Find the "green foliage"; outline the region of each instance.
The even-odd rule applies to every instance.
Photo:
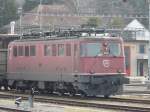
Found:
[[[38,2],[36,2],[32,0],[26,0],[25,5],[24,3],[23,10],[25,11],[29,11],[36,7],[37,5],[38,7],[39,2],[39,0],[38,1]]]
[[[24,11],[28,11],[31,10],[40,4],[40,0],[26,0],[26,1],[23,7]],[[63,3],[63,0],[42,0],[42,4],[50,4],[59,3]]]
[[[2,0],[0,1],[1,5],[0,7],[1,7],[0,15],[1,19],[0,17],[0,24],[1,22],[0,26],[8,24],[9,22],[16,19],[17,17],[16,12],[17,14],[17,8],[14,0]]]
[[[88,27],[95,28],[99,26],[101,22],[101,19],[96,17],[92,17],[90,18],[89,18],[86,24],[83,25],[86,27]]]
[[[92,0],[87,0],[87,2],[83,2],[84,4],[88,3],[87,4],[85,8],[94,8],[96,12],[96,14],[111,14],[120,15],[118,14],[125,15],[131,14],[136,15],[148,15],[148,3],[145,2],[145,0],[127,0],[127,2],[125,3],[121,0],[96,0],[90,1]],[[10,21],[18,19],[19,15],[17,13],[18,6],[16,6],[15,0],[0,0],[0,27],[2,27],[4,25],[9,24]],[[75,0],[42,0],[42,4],[58,4],[67,3],[69,4],[68,6],[70,9],[75,7],[76,8],[77,8],[75,2]],[[23,7],[24,12],[32,10],[34,8],[39,5],[40,1],[41,0],[24,0],[26,1]],[[96,18],[89,18],[86,24],[83,24],[91,27],[96,27],[100,25],[102,23],[100,18]],[[115,26],[120,27],[125,24],[124,23],[122,19],[121,21],[121,18],[113,18],[110,24],[112,27]],[[145,19],[142,18],[142,22],[148,25],[145,23]],[[81,4],[77,4],[82,6],[84,6]],[[77,0],[80,1],[85,1],[83,0]],[[73,4],[76,6],[74,6],[70,5]],[[89,10],[84,10],[87,11]],[[89,1],[91,2],[88,2]],[[69,3],[70,1],[70,4]]]
[[[10,22],[15,20],[19,18],[19,16],[17,12],[18,11],[18,7],[17,5],[16,0],[0,0],[0,27],[1,27],[10,23]],[[25,5],[24,3],[23,10],[24,12],[32,10],[34,8],[39,5],[40,1],[41,0],[25,0]],[[61,3],[64,1],[62,0],[42,0],[42,4],[50,4],[57,3]]]
[[[110,27],[113,28],[122,28],[124,25],[124,20],[122,18],[116,17],[117,18],[112,18],[111,22],[110,23]]]

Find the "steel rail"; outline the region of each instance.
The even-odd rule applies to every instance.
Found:
[[[38,102],[51,103],[63,105],[74,106],[88,107],[101,108],[105,109],[122,110],[126,111],[139,112],[150,112],[150,108],[142,107],[127,106],[119,105],[106,104],[92,103],[88,103],[88,100],[90,100],[90,98],[84,99],[74,99],[76,98],[72,99],[70,98],[66,99],[66,98],[64,99],[56,97],[58,98],[50,98],[43,96],[36,96],[35,98],[34,96],[34,100]],[[106,99],[102,98],[101,101],[107,101],[124,102],[137,103],[146,104],[150,104],[150,100],[142,100],[128,99],[114,98]],[[16,94],[2,94],[1,93],[0,98],[2,98],[13,99],[11,98],[22,96],[23,99],[28,99],[28,96],[30,95]],[[97,100],[100,101],[100,99]],[[82,101],[79,101],[80,100]]]
[[[140,107],[125,106],[118,105],[104,104],[90,103],[84,102],[74,101],[70,101],[66,100],[68,101],[64,100],[53,99],[49,100],[51,99],[36,98],[35,101],[43,102],[52,103],[64,105],[74,106],[87,107],[101,108],[106,109],[120,110],[134,112],[150,112],[150,108]]]
[[[14,108],[8,107],[0,106],[0,110],[3,110],[11,112],[31,112],[31,111],[19,109],[18,108]]]

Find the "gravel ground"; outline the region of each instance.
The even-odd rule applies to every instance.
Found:
[[[56,105],[48,103],[34,103],[34,108],[30,108],[29,105],[30,104],[26,101],[22,101],[22,102],[19,108],[25,110],[31,110],[33,112],[121,112],[123,111],[109,110],[103,109],[89,108],[87,107],[88,108],[82,107],[72,107],[70,106]],[[0,99],[0,106],[9,106],[7,107],[17,108],[17,107],[14,103],[15,101],[11,99],[9,100],[4,99]],[[6,111],[0,110],[0,112],[9,112],[7,111]]]

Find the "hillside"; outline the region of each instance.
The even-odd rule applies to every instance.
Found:
[[[79,14],[87,14],[110,15],[128,15],[126,16],[132,15],[133,17],[136,15],[148,15],[148,6],[147,2],[144,1],[146,0],[127,0],[127,2],[123,2],[123,0],[42,0],[42,7],[43,7],[40,12],[39,4],[39,0],[25,0],[26,1],[23,5],[23,13],[24,17],[23,20],[23,25],[26,26],[31,26],[36,25],[36,28],[40,23],[40,19],[39,15],[40,13],[47,14],[47,15],[42,17],[42,25],[47,27],[61,25],[61,26],[65,25],[76,26],[84,24],[88,21],[89,18],[85,17],[57,17],[53,16],[53,17],[49,16],[48,18],[48,15],[55,14],[72,14],[70,15]],[[10,21],[19,19],[19,15],[17,12],[18,7],[17,3],[13,2],[13,0],[0,0],[1,4],[0,3],[0,8],[4,9],[0,11],[0,26],[4,25],[9,24]],[[102,27],[115,27],[120,28],[124,26],[126,24],[134,19],[135,18],[116,18],[118,17],[108,18],[104,18],[97,17],[99,18],[95,18],[99,21],[99,26]],[[147,27],[148,23],[148,19],[146,18],[139,18],[137,19]],[[35,14],[26,15],[26,13],[30,13],[28,12],[33,13]],[[29,19],[32,21],[27,21]],[[19,0],[19,1],[23,1],[24,0]]]

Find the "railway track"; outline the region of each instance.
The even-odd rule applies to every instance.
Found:
[[[25,110],[23,110],[15,108],[4,107],[0,106],[0,111],[3,110],[3,111],[14,112],[29,112],[31,111]]]
[[[124,94],[150,94],[150,91],[132,91],[128,90],[130,91],[125,91]]]
[[[116,98],[111,98],[107,99],[101,98],[71,98],[63,97],[65,98],[59,97],[42,96],[35,96],[34,100],[38,102],[51,103],[63,105],[74,106],[86,107],[97,108],[109,109],[118,110],[133,112],[150,112],[150,106],[149,108],[150,102],[150,100],[139,100]],[[29,95],[18,94],[6,93],[8,94],[4,93],[5,94],[0,93],[0,98],[3,98],[12,99],[12,98],[21,96],[22,98],[26,100],[26,98],[27,100]],[[120,105],[121,103],[126,103],[128,104],[131,103],[136,105]],[[139,104],[143,104],[143,106],[138,106]],[[116,104],[117,102],[120,103],[120,104]],[[22,111],[25,112],[27,111]],[[28,110],[27,112],[29,112]]]

